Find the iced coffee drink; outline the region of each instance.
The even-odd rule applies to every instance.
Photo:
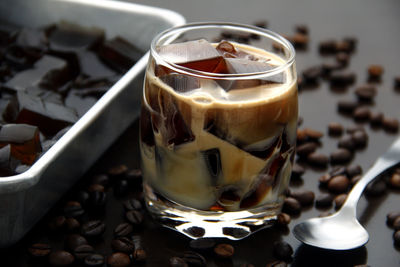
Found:
[[[294,153],[298,109],[296,79],[293,65],[287,66],[287,59],[280,55],[259,47],[230,40],[213,41],[201,38],[192,40],[177,40],[172,43],[154,45],[147,69],[144,87],[140,127],[140,143],[145,192],[147,204],[153,215],[179,221],[191,227],[203,227],[191,222],[189,217],[195,214],[205,221],[213,221],[222,216],[224,223],[230,220],[244,223],[243,219],[267,220],[273,218],[280,209],[290,176]],[[249,212],[243,218],[243,211]]]

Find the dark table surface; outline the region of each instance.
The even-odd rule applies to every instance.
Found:
[[[299,97],[300,116],[305,120],[300,128],[310,127],[325,133],[319,151],[328,155],[336,148],[338,139],[327,135],[327,124],[332,121],[341,122],[346,128],[358,124],[353,119],[337,114],[337,101],[341,99],[354,99],[354,88],[366,82],[368,64],[381,64],[384,68],[384,74],[381,82],[377,84],[378,92],[374,102],[370,107],[373,111],[382,111],[386,116],[400,119],[400,91],[393,90],[394,77],[400,75],[399,65],[400,59],[399,47],[400,41],[400,1],[396,0],[336,0],[268,0],[205,0],[199,1],[177,0],[138,0],[134,2],[172,9],[182,14],[189,22],[210,20],[231,21],[250,24],[258,20],[268,20],[270,29],[282,34],[293,34],[295,24],[306,24],[310,30],[310,42],[307,50],[297,52],[297,66],[298,72],[327,60],[318,54],[318,43],[322,40],[355,36],[358,40],[357,50],[352,56],[348,69],[357,73],[357,82],[345,90],[337,91],[332,89],[327,82],[322,82],[318,88],[301,90]],[[362,197],[358,206],[358,217],[370,234],[370,240],[363,248],[347,251],[326,251],[302,245],[293,236],[291,232],[272,228],[263,230],[241,241],[230,242],[235,248],[235,254],[231,260],[217,260],[212,256],[207,256],[209,266],[239,266],[243,263],[251,263],[257,266],[264,266],[275,260],[272,251],[272,242],[279,240],[287,241],[295,249],[290,266],[354,266],[360,264],[366,264],[370,266],[400,266],[400,249],[394,246],[392,236],[394,231],[386,225],[386,214],[391,211],[400,211],[400,191],[389,188],[384,195],[376,197]],[[146,217],[144,226],[136,233],[149,257],[143,266],[168,266],[168,259],[173,256],[179,256],[187,249],[190,240],[186,237],[157,225],[150,218]],[[82,179],[88,179],[95,174],[103,173],[116,164],[125,164],[130,168],[139,168],[138,137],[138,122],[135,122],[100,159]],[[25,250],[30,243],[47,239],[56,247],[63,248],[62,237],[49,235],[46,229],[46,217],[18,244],[1,254],[8,266],[32,266]],[[398,134],[389,133],[381,129],[374,129],[367,123],[362,123],[370,137],[367,148],[357,151],[352,163],[360,165],[364,171],[386,150]],[[95,248],[106,255],[111,253],[109,242],[114,227],[123,220],[123,210],[119,200],[111,197],[108,201],[104,218],[108,227],[102,242]],[[291,184],[291,190],[310,189],[318,195],[325,191],[318,186],[318,178],[332,168],[323,169],[308,168],[301,181]],[[301,214],[293,218],[289,226],[290,231],[296,223],[326,211],[334,211],[333,207],[322,210],[312,206],[302,210]],[[51,210],[50,217],[58,212]]]

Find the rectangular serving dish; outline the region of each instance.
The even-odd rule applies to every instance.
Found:
[[[144,56],[116,83],[55,144],[36,162],[24,173],[6,177],[0,177],[0,247],[7,247],[21,239],[24,235],[90,167],[101,155],[139,115],[144,71],[148,58],[148,51],[151,41],[155,35],[165,29],[185,23],[185,19],[179,14],[169,10],[130,3],[108,0],[1,0],[0,5],[0,19],[21,26],[36,28],[41,27],[64,20],[88,27],[96,26],[105,30],[106,38],[111,38],[117,35],[122,36],[143,51]]]

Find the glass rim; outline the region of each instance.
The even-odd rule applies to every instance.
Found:
[[[179,73],[193,76],[201,78],[209,78],[225,80],[252,79],[257,78],[266,78],[283,72],[294,64],[295,60],[295,50],[292,44],[285,38],[281,35],[270,30],[250,25],[230,22],[196,22],[194,23],[189,23],[165,30],[154,37],[151,43],[150,50],[151,55],[159,62],[171,69]],[[164,39],[166,40],[164,44],[168,44],[174,41],[178,35],[194,28],[204,29],[218,28],[228,30],[245,30],[249,33],[261,36],[274,40],[284,46],[289,52],[289,58],[284,60],[284,64],[278,66],[269,70],[259,72],[247,73],[231,74],[215,73],[196,70],[179,65],[165,60],[157,51],[157,46],[160,40]]]

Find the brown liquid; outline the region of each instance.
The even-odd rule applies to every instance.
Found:
[[[156,193],[173,202],[201,210],[221,210],[234,211],[256,207],[263,204],[273,204],[282,198],[290,176],[296,134],[297,112],[297,89],[294,81],[287,77],[285,83],[280,84],[270,83],[262,84],[245,81],[245,85],[254,86],[232,90],[227,92],[220,87],[227,83],[209,79],[181,80],[183,86],[193,87],[193,90],[183,90],[178,82],[167,84],[166,80],[154,75],[155,65],[147,69],[141,120],[141,145],[142,167],[146,184]],[[251,49],[247,46],[240,45],[240,50],[270,59],[277,65],[283,64],[279,58],[267,52]]]

